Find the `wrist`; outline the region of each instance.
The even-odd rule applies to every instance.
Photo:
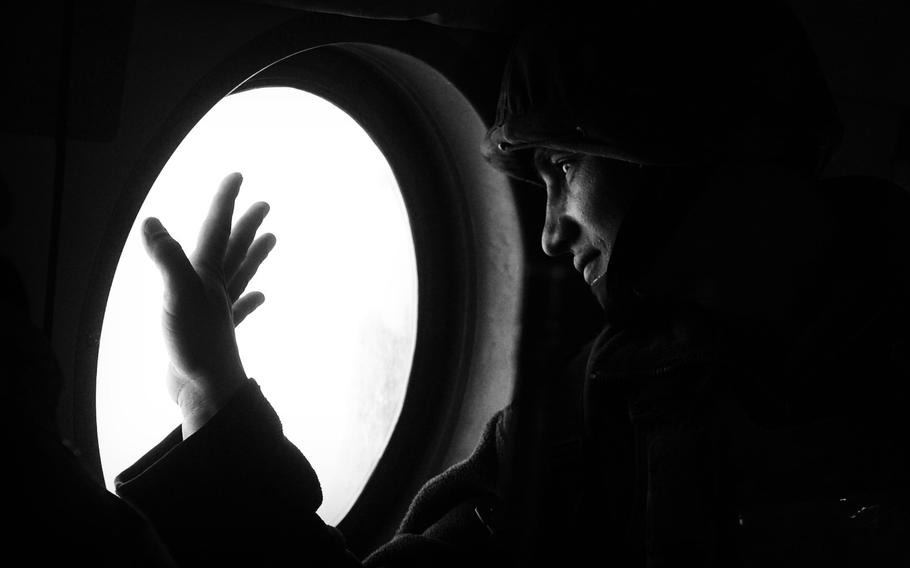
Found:
[[[245,374],[239,373],[232,380],[223,382],[217,391],[210,391],[205,389],[193,388],[197,385],[188,385],[180,391],[177,400],[183,418],[181,427],[183,439],[186,439],[205,425],[222,408],[226,405],[233,396],[248,380]]]

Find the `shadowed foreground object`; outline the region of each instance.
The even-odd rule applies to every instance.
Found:
[[[5,410],[2,415],[5,462],[10,465],[4,477],[7,493],[6,506],[5,549],[8,556],[33,565],[66,565],[168,567],[175,565],[153,529],[139,513],[105,489],[99,480],[90,475],[78,458],[60,439],[55,414],[61,383],[59,367],[48,342],[41,331],[31,324],[25,311],[26,297],[17,274],[5,259],[0,259],[0,310],[4,315],[0,332],[0,359],[3,363],[2,374],[6,383]]]

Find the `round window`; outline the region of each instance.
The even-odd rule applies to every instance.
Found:
[[[189,252],[219,180],[229,172],[240,171],[245,177],[235,209],[237,216],[255,201],[266,201],[272,206],[261,231],[274,232],[279,242],[247,289],[263,291],[267,302],[238,326],[237,335],[246,372],[255,378],[281,418],[286,436],[307,456],[321,480],[325,500],[318,513],[329,524],[340,522],[358,497],[383,452],[402,409],[415,348],[417,325],[417,265],[409,220],[397,182],[383,154],[367,134],[350,116],[323,98],[289,87],[264,87],[230,95],[214,106],[186,136],[156,179],[126,240],[110,291],[99,346],[96,396],[98,441],[106,484],[113,489],[113,479],[179,423],[180,413],[165,391],[164,381],[167,359],[160,329],[161,279],[142,246],[138,230],[144,217],[157,216]]]

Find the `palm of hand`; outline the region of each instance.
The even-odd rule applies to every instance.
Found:
[[[269,233],[253,239],[268,210],[268,204],[256,203],[230,228],[233,207],[242,179],[238,174],[232,174],[223,181],[200,232],[192,263],[156,218],[147,219],[143,228],[146,247],[164,277],[165,287],[162,323],[170,362],[167,380],[168,392],[180,407],[184,417],[184,437],[193,433],[222,407],[230,397],[247,379],[241,361],[233,329],[265,300],[260,292],[243,294],[250,280],[275,244],[275,237]]]

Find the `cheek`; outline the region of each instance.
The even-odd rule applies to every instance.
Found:
[[[605,244],[612,245],[628,207],[627,202],[618,195],[609,177],[600,172],[591,172],[581,180],[583,189],[579,194],[579,213],[584,219],[584,223],[592,234],[593,238]]]

